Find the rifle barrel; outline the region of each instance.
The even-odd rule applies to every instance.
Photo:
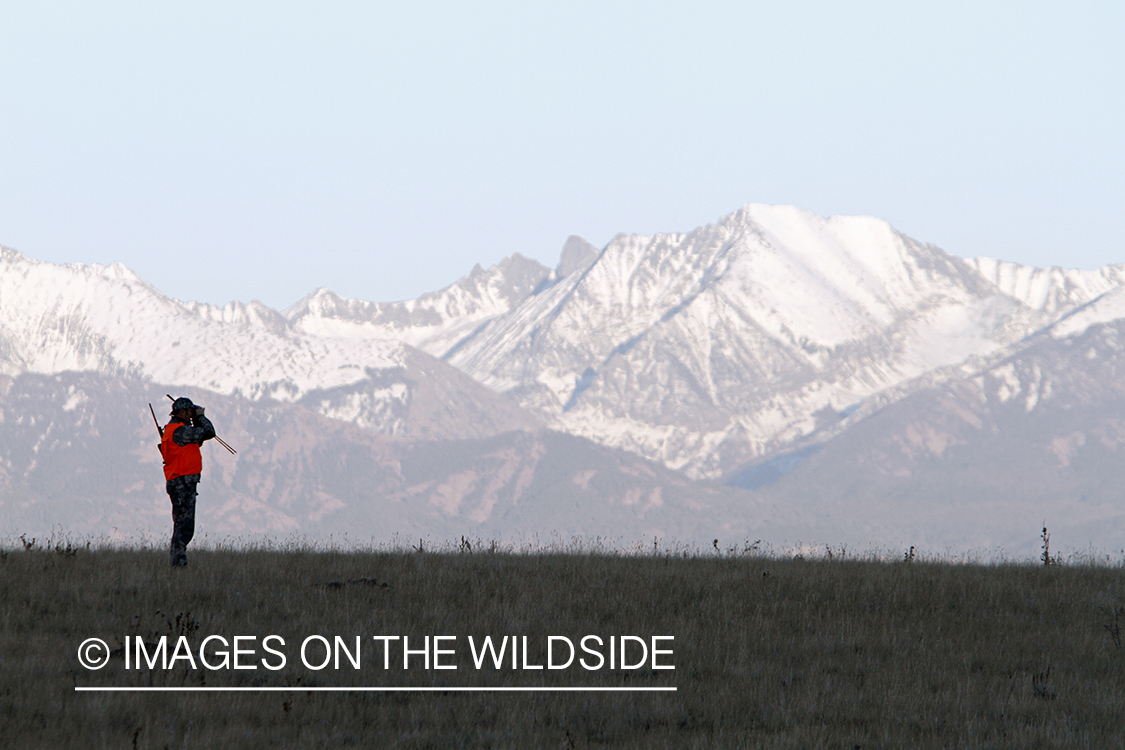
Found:
[[[163,430],[159,422],[156,417],[151,403],[149,403],[150,410],[158,431],[158,433],[163,439]]]

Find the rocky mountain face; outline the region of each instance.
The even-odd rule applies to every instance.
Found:
[[[211,483],[227,533],[357,533],[362,536],[569,533],[748,538],[976,547],[1016,543],[1003,532],[1017,508],[1041,516],[1066,491],[1075,530],[1112,529],[1119,511],[1103,459],[1056,466],[1028,444],[1082,439],[1073,456],[1088,456],[1112,428],[1096,421],[1115,410],[1115,371],[1073,352],[1111,349],[1082,343],[1125,320],[1125,265],[1089,271],[1029,268],[990,259],[964,260],[902,235],[881,220],[859,217],[821,218],[795,208],[752,205],[687,234],[619,235],[602,250],[572,236],[554,270],[517,255],[415,300],[389,304],[343,299],[322,288],[282,313],[255,302],[217,307],[170,299],[121,266],[56,266],[0,250],[0,373],[7,378],[0,432],[6,483],[0,491],[0,532],[70,516],[83,531],[129,521],[139,492],[163,507],[143,420],[111,426],[117,407],[138,415],[139,400],[186,392],[224,410],[224,438],[247,447],[235,460],[216,455]],[[1027,405],[1034,371],[1053,385],[1022,413],[1000,395],[1001,382]],[[107,494],[97,496],[66,472],[73,465],[102,478]],[[991,515],[964,534],[968,510],[989,500]],[[1036,468],[1020,469],[1023,456],[1038,456]],[[144,528],[163,528],[162,510]],[[1090,406],[1066,402],[1086,392]]]

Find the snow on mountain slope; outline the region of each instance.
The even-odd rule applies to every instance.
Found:
[[[861,217],[821,218],[793,207],[749,205],[714,224],[687,234],[620,235],[586,265],[482,328],[448,359],[485,384],[545,416],[561,429],[635,452],[696,476],[715,477],[795,440],[855,402],[935,368],[994,351],[1052,321],[1052,315],[1016,299],[985,279],[974,265],[899,234],[883,221]]]
[[[1052,336],[1059,338],[1081,333],[1092,325],[1114,321],[1125,317],[1125,287],[1117,287],[1104,292],[1090,301],[1068,312],[1048,329]]]
[[[522,429],[536,421],[453,369],[398,341],[379,338],[337,338],[293,331],[284,317],[259,303],[231,303],[222,308],[170,299],[122,266],[57,265],[35,261],[4,248],[0,252],[0,374],[53,373],[70,370],[129,375],[175,385],[190,385],[225,394],[296,402],[312,394],[351,389],[352,408],[363,426],[390,434],[409,434],[416,429],[441,432],[437,423],[403,422],[403,414],[433,411],[414,402],[418,383],[427,378],[447,379],[452,383],[428,389],[432,392],[456,391],[462,398],[445,408],[460,415],[450,421],[468,429],[444,437],[470,437],[505,429]],[[339,411],[338,399],[326,398],[316,403],[336,404],[324,409]],[[484,415],[477,423],[459,411],[469,414]],[[374,379],[383,385],[370,388]]]
[[[345,347],[330,339],[289,334],[275,312],[259,304],[232,303],[223,308],[181,303],[165,296],[122,266],[55,265],[33,261],[7,249],[0,254],[0,327],[6,345],[0,365],[6,374],[79,370],[143,374],[161,382],[196,385],[225,393],[242,393],[250,397],[293,397],[313,387],[343,385],[363,378],[363,367],[395,367],[403,364],[403,347],[394,341],[351,342]]]
[[[507,429],[536,429],[542,423],[656,460],[696,477],[726,476],[765,455],[796,446],[875,394],[905,395],[917,377],[987,355],[1052,324],[1058,336],[1125,315],[1125,265],[1092,271],[1040,270],[987,259],[963,260],[899,234],[885,222],[865,217],[818,217],[794,207],[751,205],[690,233],[618,236],[601,251],[577,237],[568,239],[556,270],[516,255],[415,300],[387,304],[347,300],[320,289],[281,314],[255,302],[217,307],[171,300],[121,266],[57,266],[32,261],[10,250],[0,251],[0,374],[94,370],[207,388],[222,393],[303,403],[331,417],[392,435],[476,438]],[[499,392],[527,409],[513,408]]]
[[[1028,267],[987,258],[977,258],[969,261],[985,278],[1003,292],[1019,300],[1030,307],[1050,314],[1055,319],[1050,326],[1051,335],[1057,338],[1079,334],[1092,325],[1125,318],[1125,264],[1110,265],[1096,270],[1065,269],[1057,267],[1046,269]]]
[[[342,298],[325,289],[318,289],[283,313],[295,331],[318,337],[338,337],[359,340],[399,340],[441,357],[482,323],[506,312],[529,295],[550,276],[551,271],[537,262],[515,253],[487,271],[478,265],[465,277],[439,291],[425,294],[416,299],[402,302],[378,303]]]
[[[1057,267],[1046,269],[1030,267],[988,258],[976,258],[968,261],[985,278],[1003,292],[1019,300],[1030,307],[1054,315],[1060,315],[1081,305],[1086,304],[1103,294],[1125,283],[1125,264],[1113,265],[1094,270],[1065,269]]]

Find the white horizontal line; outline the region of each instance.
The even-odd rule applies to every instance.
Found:
[[[676,692],[678,687],[470,687],[461,686],[439,687],[224,687],[220,686],[212,687],[191,686],[179,687],[89,687],[75,686],[75,692]]]

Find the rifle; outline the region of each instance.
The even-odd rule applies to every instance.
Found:
[[[154,420],[161,441],[158,445],[158,449],[161,455],[163,461],[164,456],[163,435],[163,431],[156,417],[151,403],[149,403],[150,411]]]
[[[224,447],[227,451],[233,455],[234,455],[238,452],[215,434],[214,438],[218,443]],[[176,400],[169,394],[165,394],[169,399],[174,402]],[[155,421],[155,414],[154,419]],[[150,407],[151,410],[151,404]]]
[[[163,429],[160,425],[156,417],[151,403],[149,403],[150,411],[154,420],[154,422],[158,431],[158,435],[163,439]]]

